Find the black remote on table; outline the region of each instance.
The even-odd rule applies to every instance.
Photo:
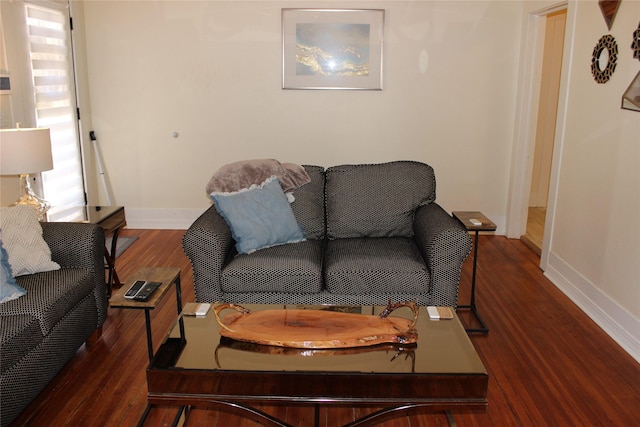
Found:
[[[125,298],[129,299],[133,299],[141,289],[147,282],[143,280],[138,280],[133,283],[133,284],[127,291],[124,296]]]
[[[160,286],[162,282],[147,282],[142,288],[135,296],[134,299],[137,301],[147,301],[151,296]]]

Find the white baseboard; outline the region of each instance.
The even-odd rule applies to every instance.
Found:
[[[640,363],[640,320],[636,318],[575,270],[557,255],[553,253],[549,255],[549,260],[545,274],[549,279],[629,354]]]
[[[134,229],[162,229],[185,230],[208,208],[194,209],[174,209],[142,208],[129,208],[125,207],[125,213],[127,224],[127,228]]]
[[[504,215],[493,215],[488,219],[491,219],[497,227],[496,231],[493,233],[496,235],[505,235],[506,233],[506,216]]]

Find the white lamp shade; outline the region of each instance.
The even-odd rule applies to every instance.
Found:
[[[4,129],[0,130],[0,175],[11,175],[30,174],[49,170],[53,169],[53,164],[50,135],[50,129],[46,128],[21,128],[17,129]]]

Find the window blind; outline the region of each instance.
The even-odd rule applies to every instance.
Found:
[[[77,127],[73,59],[70,34],[68,9],[52,1],[50,5],[25,3],[25,12],[36,118],[36,126],[50,128],[54,169],[43,173],[42,180],[44,198],[50,202],[52,206],[70,206],[85,204],[83,173]]]

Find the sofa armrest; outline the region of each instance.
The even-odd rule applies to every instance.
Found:
[[[104,231],[99,225],[87,223],[59,222],[42,222],[43,237],[51,250],[52,260],[58,263],[63,268],[84,268],[90,270],[94,284],[94,292],[98,313],[98,327],[106,320],[108,303],[106,291],[104,259],[105,251],[105,242]]]
[[[42,222],[43,236],[51,251],[52,259],[63,267],[75,267],[88,268],[97,271],[102,271],[104,268],[103,262],[104,250],[104,234],[102,228],[94,224],[82,223],[60,222]]]
[[[450,306],[457,307],[458,292],[461,273],[463,263],[471,251],[472,241],[467,230],[435,202],[421,207],[415,212],[414,227],[414,237],[431,274],[431,287],[428,293],[433,305]]]
[[[221,272],[228,259],[232,254],[234,241],[230,229],[225,221],[212,205],[191,225],[183,237],[183,250],[190,260],[193,268],[194,280],[194,286],[196,301],[212,303],[222,301],[221,278]]]

